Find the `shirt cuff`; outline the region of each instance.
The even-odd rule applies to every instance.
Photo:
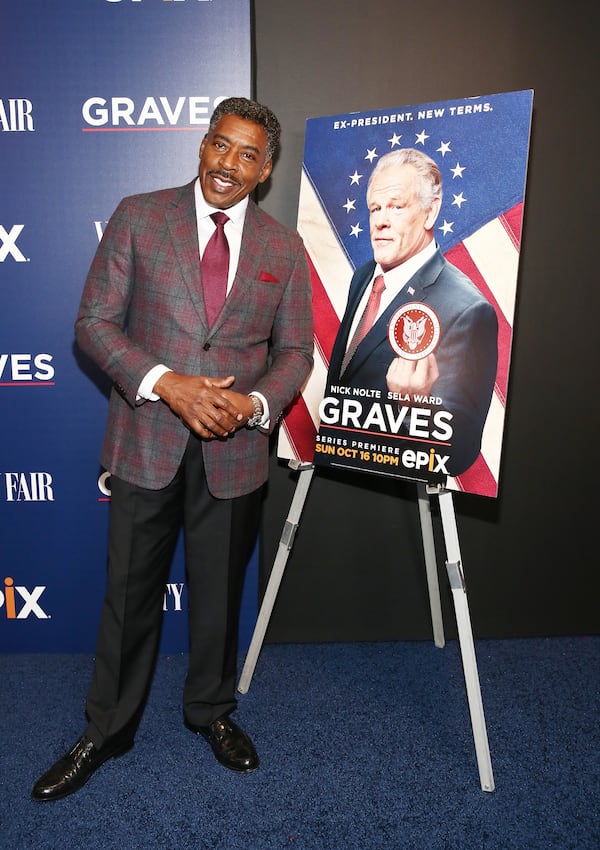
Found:
[[[136,396],[136,402],[142,403],[145,401],[156,401],[160,400],[160,396],[153,392],[154,386],[161,376],[172,370],[162,364],[158,364],[149,371],[142,380],[138,388]]]

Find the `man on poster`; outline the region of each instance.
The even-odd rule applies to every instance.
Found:
[[[442,183],[439,168],[429,156],[414,149],[400,149],[380,157],[371,175],[366,194],[370,220],[370,235],[374,258],[356,270],[351,281],[346,309],[332,349],[325,396],[353,395],[358,390],[407,408],[407,423],[413,409],[428,410],[444,424],[443,433],[448,439],[446,473],[455,476],[469,469],[479,454],[483,429],[492,396],[497,366],[497,320],[494,309],[467,277],[445,259],[434,239],[434,227],[442,202]],[[400,433],[406,437],[405,425]]]
[[[107,587],[100,621],[94,671],[86,702],[87,726],[73,747],[36,781],[32,794],[36,801],[56,800],[78,791],[105,761],[131,749],[150,686],[159,645],[164,591],[181,524],[184,529],[189,614],[190,654],[183,696],[183,719],[189,730],[207,740],[219,763],[244,774],[257,768],[260,761],[250,737],[229,717],[236,707],[235,690],[239,611],[245,569],[256,542],[262,490],[268,471],[269,435],[310,371],[313,327],[308,265],[300,236],[263,213],[248,196],[269,177],[280,136],[279,122],[269,109],[244,98],[227,98],[216,107],[200,147],[198,176],[185,186],[124,198],[108,223],[86,281],[76,324],[77,343],[114,382],[101,460],[112,476]]]

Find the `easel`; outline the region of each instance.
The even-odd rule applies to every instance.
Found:
[[[493,792],[494,782],[468,605],[455,516],[451,492],[440,485],[431,486],[417,481],[418,501],[435,646],[442,648],[445,644],[431,512],[430,495],[438,495],[446,552],[446,566],[454,603],[464,675],[481,786],[483,791]],[[238,686],[240,693],[247,693],[263,642],[289,555],[299,523],[314,471],[313,464],[290,461],[289,466],[299,471],[299,477],[290,509],[281,536],[276,556]]]

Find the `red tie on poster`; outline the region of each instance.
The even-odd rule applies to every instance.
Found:
[[[383,275],[379,275],[374,279],[372,289],[366,307],[346,352],[343,362],[341,372],[342,376],[359,344],[364,338],[374,323],[379,309],[382,294],[385,289],[385,284]]]

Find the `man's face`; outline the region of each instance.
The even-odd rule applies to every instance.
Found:
[[[375,176],[370,186],[367,200],[370,216],[370,235],[375,259],[385,272],[405,262],[429,244],[433,238],[433,228],[441,203],[439,198],[435,199],[430,209],[424,210],[421,206],[418,196],[418,174],[412,165],[404,164],[385,169]]]
[[[218,122],[214,129],[205,135],[200,147],[199,179],[205,200],[211,205],[220,209],[227,209],[240,201],[253,191],[257,184],[265,181],[271,172],[272,162],[266,158],[267,142],[267,134],[262,126],[234,115],[224,115]]]

